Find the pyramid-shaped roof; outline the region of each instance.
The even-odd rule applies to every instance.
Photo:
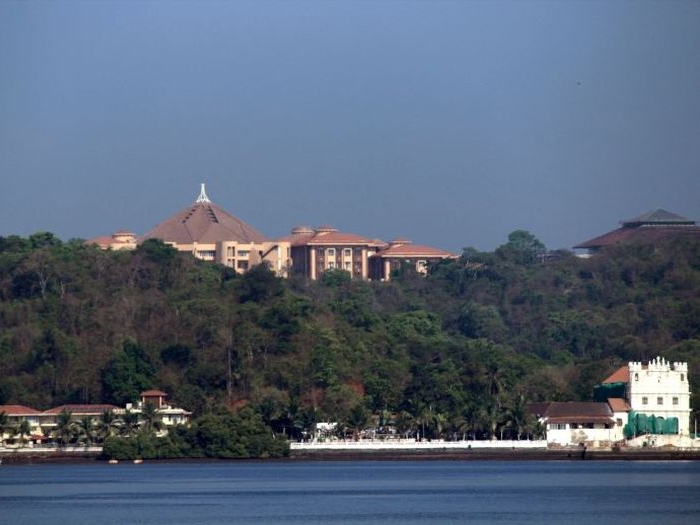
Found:
[[[629,227],[633,227],[645,225],[658,225],[662,224],[685,225],[692,225],[696,222],[687,218],[660,208],[655,210],[650,211],[639,216],[622,222],[623,225]]]
[[[223,241],[234,241],[240,243],[258,243],[269,242],[268,238],[251,226],[212,203],[208,198],[202,184],[202,190],[196,202],[167,219],[141,237],[141,241],[151,238],[161,239],[165,242],[173,242],[179,244],[190,244],[197,243],[210,244]]]

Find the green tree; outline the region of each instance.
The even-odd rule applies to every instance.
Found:
[[[543,254],[546,250],[545,245],[531,233],[525,230],[515,230],[508,235],[508,242],[496,249],[496,254],[503,259],[512,261],[518,264],[529,264],[535,262],[538,255]]]
[[[75,435],[75,424],[72,417],[72,413],[65,409],[57,414],[56,421],[55,434],[57,437],[60,446],[64,446],[70,443],[73,439]]]
[[[103,394],[107,402],[122,405],[137,400],[141,392],[151,387],[156,370],[154,365],[144,348],[131,341],[125,341],[121,351],[108,363],[102,375]]]

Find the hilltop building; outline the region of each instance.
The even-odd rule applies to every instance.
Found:
[[[651,243],[664,239],[680,236],[689,236],[700,240],[700,229],[694,221],[662,209],[658,209],[622,222],[622,227],[579,244],[573,247],[577,255],[581,257],[588,257],[607,247],[620,243],[638,241]]]
[[[274,272],[281,276],[286,276],[290,262],[290,243],[271,240],[251,226],[212,203],[206,193],[203,183],[199,195],[194,203],[162,222],[139,239],[139,243],[152,238],[158,239],[180,251],[191,253],[198,259],[215,262],[230,267],[241,274],[251,267],[266,262]]]
[[[268,238],[251,226],[212,203],[208,197],[202,183],[199,196],[194,203],[164,221],[139,238],[132,233],[121,230],[110,236],[100,237],[87,241],[104,249],[135,249],[137,245],[151,238],[158,239],[180,251],[187,252],[200,259],[226,265],[241,274],[256,265],[266,263],[278,276],[301,275],[313,280],[320,278],[326,270],[339,269],[349,272],[352,277],[365,280],[388,281],[394,271],[408,266],[420,273],[427,273],[429,265],[444,259],[457,258],[454,253],[426,246],[416,245],[405,239],[398,239],[389,243],[352,233],[344,233],[331,226],[323,226],[313,229],[307,226],[295,227],[289,236],[274,240]]]
[[[407,266],[419,273],[426,274],[430,265],[446,259],[457,259],[457,255],[447,251],[427,246],[413,244],[409,239],[395,239],[372,256],[370,260],[370,279],[388,281],[393,272]]]
[[[134,233],[124,230],[120,230],[109,236],[101,236],[87,241],[88,244],[93,244],[98,246],[102,249],[121,250],[132,250],[136,248],[137,244],[137,237]]]

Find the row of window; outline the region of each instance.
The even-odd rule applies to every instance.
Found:
[[[237,256],[240,257],[248,257],[250,252],[249,250],[237,250]],[[234,247],[229,246],[228,248],[227,246],[227,257],[231,258],[234,257]]]
[[[680,381],[683,382],[685,381],[685,374],[681,373],[680,376]],[[639,375],[640,374],[636,373],[634,375],[634,381],[639,381]],[[660,379],[659,377],[659,381],[660,383]]]
[[[550,423],[547,427],[551,430],[566,430],[567,428],[574,429],[594,429],[596,428],[595,424],[591,423]],[[611,428],[611,424],[603,424],[602,428],[608,429]]]
[[[328,257],[336,257],[336,248],[318,248],[317,252],[319,257],[323,257],[324,255]],[[342,248],[342,254],[343,258],[347,258],[352,257],[353,253],[352,248]],[[358,249],[358,255],[360,253]]]
[[[679,403],[679,398],[674,396],[673,398],[672,396],[672,405],[677,406]],[[663,405],[664,403],[664,398],[660,396],[658,397],[657,398],[657,405]],[[648,397],[644,396],[642,398],[642,405],[648,405],[649,401]]]

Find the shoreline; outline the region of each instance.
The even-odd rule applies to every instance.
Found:
[[[610,461],[700,461],[700,450],[641,449],[613,451],[604,449],[556,449],[534,450],[474,449],[463,451],[447,450],[437,448],[414,450],[342,450],[320,449],[309,451],[291,451],[287,458],[261,459],[172,458],[164,459],[148,459],[147,462],[178,462],[243,461],[579,461],[583,460]],[[3,465],[82,463],[107,463],[98,453],[74,452],[41,452],[31,453],[18,453],[0,454]],[[123,460],[119,464],[129,464],[132,460]]]

